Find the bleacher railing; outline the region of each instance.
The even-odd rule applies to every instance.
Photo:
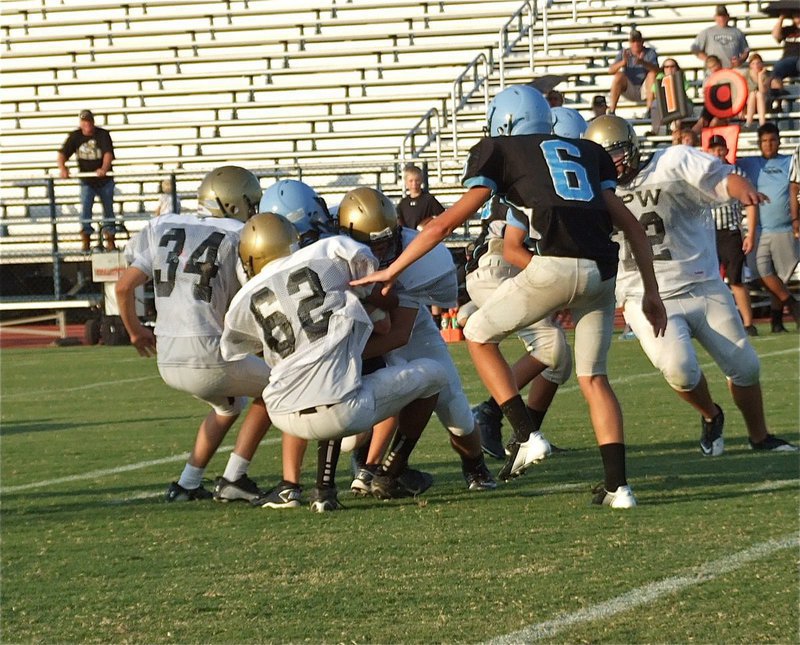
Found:
[[[527,37],[528,43],[529,69],[533,72],[534,53],[533,32],[536,10],[536,5],[531,0],[527,0],[514,12],[506,23],[500,28],[498,38],[498,60],[501,91],[505,86],[505,60],[510,57],[516,46],[522,39]],[[544,3],[544,13],[543,17],[545,33],[547,24],[546,3]]]
[[[493,61],[484,53],[480,53],[470,62],[462,73],[454,80],[451,95],[451,108],[450,112],[453,155],[453,159],[458,157],[458,133],[457,116],[477,91],[482,90],[485,108],[488,109],[489,97],[488,81],[493,67]],[[465,84],[469,79],[471,81],[465,92]]]
[[[400,156],[403,167],[412,159],[418,157],[431,143],[435,143],[436,149],[436,159],[437,177],[440,182],[443,178],[442,167],[441,132],[442,128],[442,119],[438,108],[433,107],[424,114],[421,118],[409,131],[404,137],[401,145]],[[421,145],[417,145],[417,135],[423,135],[425,138]]]

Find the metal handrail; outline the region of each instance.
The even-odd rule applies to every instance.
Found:
[[[527,35],[528,39],[529,59],[530,70],[533,71],[534,50],[533,45],[533,29],[536,12],[535,3],[531,0],[526,0],[511,16],[509,20],[500,28],[498,38],[498,51],[500,82],[500,90],[505,88],[505,58],[512,52],[515,45]],[[517,36],[512,42],[510,34],[516,23]],[[545,2],[544,16],[545,30],[547,23],[547,13]],[[527,27],[524,23],[524,15],[527,9],[528,18]]]
[[[403,166],[407,163],[407,159],[417,157],[420,151],[426,147],[432,142],[436,143],[437,176],[440,182],[443,177],[442,173],[441,150],[441,116],[438,107],[431,107],[408,132],[401,143],[400,157]],[[418,149],[415,145],[415,136],[418,134],[427,134],[427,139]],[[406,145],[410,141],[410,152],[413,157],[408,157],[406,151]],[[424,130],[420,127],[424,125]],[[435,115],[435,121],[432,119]],[[435,123],[435,127],[431,126]]]
[[[482,88],[484,97],[484,108],[488,111],[489,96],[488,80],[492,70],[493,63],[485,53],[481,52],[467,65],[465,69],[453,82],[451,97],[451,122],[452,136],[453,158],[458,158],[458,140],[457,115],[477,91]],[[472,72],[472,87],[466,94],[464,90],[464,82]],[[483,77],[479,75],[478,67],[481,60],[483,64]]]

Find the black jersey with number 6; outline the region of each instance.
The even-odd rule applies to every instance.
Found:
[[[529,218],[532,238],[538,238],[534,251],[539,255],[584,258],[596,261],[603,276],[610,277],[616,273],[618,246],[611,238],[612,224],[601,191],[616,188],[616,170],[607,152],[596,143],[586,140],[565,139],[554,135],[533,134],[507,137],[486,137],[471,149],[462,180],[466,187],[485,186],[502,196],[511,204],[521,209]]]

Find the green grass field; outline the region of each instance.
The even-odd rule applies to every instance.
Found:
[[[414,465],[434,473],[436,485],[419,500],[365,501],[341,492],[346,511],[320,516],[306,510],[276,511],[208,502],[167,505],[161,499],[168,482],[178,477],[205,406],[162,385],[153,361],[139,358],[132,348],[84,347],[2,351],[2,642],[205,643],[282,642],[341,643],[522,642],[611,643],[796,643],[800,639],[798,601],[798,480],[800,460],[796,454],[755,454],[748,448],[741,416],[736,412],[719,371],[700,352],[712,390],[726,412],[726,455],[712,460],[700,457],[698,416],[672,392],[645,359],[637,343],[614,340],[610,373],[625,413],[629,479],[641,506],[628,512],[589,506],[591,489],[603,476],[585,405],[573,379],[562,388],[545,423],[545,435],[571,452],[553,457],[493,493],[467,493],[459,464],[438,421],[432,421],[416,452]],[[756,337],[769,422],[774,433],[798,441],[798,336]],[[281,476],[277,432],[269,433],[250,472],[266,488]],[[462,345],[452,348],[471,401],[478,402],[485,394]],[[234,435],[206,471],[210,479],[222,472]],[[313,486],[314,450],[307,454],[304,486]],[[337,479],[341,490],[349,489],[349,467],[345,456]],[[504,346],[512,357],[520,352],[518,343]]]

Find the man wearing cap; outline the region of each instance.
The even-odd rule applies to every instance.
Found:
[[[731,202],[710,208],[715,225],[716,246],[719,262],[723,267],[746,332],[750,336],[758,336],[758,330],[753,324],[752,309],[749,290],[742,280],[745,263],[745,256],[755,248],[756,214],[756,206],[747,206],[747,232],[743,239],[741,228],[742,216],[742,203],[737,201]],[[728,152],[727,140],[722,135],[713,135],[708,142],[708,152],[725,163]],[[735,166],[734,173],[744,177],[743,171]]]
[[[115,232],[113,206],[114,180],[107,175],[111,170],[114,156],[113,145],[109,131],[96,126],[93,112],[84,109],[79,116],[79,128],[70,133],[58,153],[58,165],[61,178],[68,178],[70,174],[65,162],[73,155],[76,155],[79,171],[83,173],[92,173],[97,176],[81,177],[81,214],[80,218],[82,250],[89,251],[92,231],[92,210],[95,197],[100,197],[103,209],[103,230],[107,249],[113,249]]]
[[[608,109],[607,103],[605,97],[602,95],[594,95],[591,106],[593,114],[590,120],[594,119],[607,113]]]
[[[717,5],[715,12],[715,25],[707,28],[699,33],[692,45],[691,50],[699,59],[704,61],[710,54],[718,57],[724,68],[739,68],[747,61],[749,54],[749,47],[745,35],[737,28],[728,25],[730,18],[725,5]]]
[[[659,70],[657,55],[655,49],[644,46],[642,33],[634,29],[629,35],[629,47],[619,51],[614,62],[609,68],[609,73],[614,76],[610,91],[610,114],[615,112],[620,95],[636,103],[646,102],[647,114],[649,114],[652,104],[653,97],[650,91]]]

